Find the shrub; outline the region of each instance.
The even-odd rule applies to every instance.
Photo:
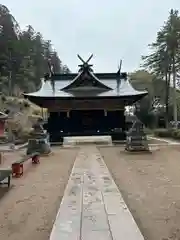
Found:
[[[154,131],[154,135],[158,137],[167,138],[165,137],[170,138],[179,139],[180,141],[180,129],[176,129],[173,128],[169,129],[157,129]]]
[[[5,102],[7,99],[3,94],[1,97],[2,102]]]
[[[22,129],[19,133],[19,137],[18,135],[19,139],[26,141],[28,141],[28,140],[30,136],[31,129]]]
[[[180,130],[177,135],[177,139],[179,139],[180,141]]]
[[[30,106],[31,105],[27,102],[24,102],[24,106],[25,108],[29,108]]]
[[[172,138],[176,139],[180,139],[180,129],[172,129],[171,132]]]
[[[177,129],[173,129],[172,127],[171,132],[171,137],[176,138],[177,138],[178,132],[178,130]]]
[[[9,109],[5,109],[4,112],[4,113],[8,115],[10,112],[10,110]]]
[[[148,128],[145,128],[144,130],[145,134],[149,135],[153,134],[153,130]]]
[[[25,100],[20,100],[18,103],[21,109],[23,110],[23,108],[29,108],[30,106],[29,102]]]
[[[38,109],[34,109],[32,113],[34,115],[41,115],[41,111]]]
[[[154,131],[154,135],[158,137],[172,137],[172,133],[171,133],[170,129],[157,129]]]

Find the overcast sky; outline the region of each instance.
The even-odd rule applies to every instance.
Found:
[[[123,0],[93,0],[89,1],[83,0],[33,0],[29,1],[21,0],[5,0],[0,2],[8,7],[22,28],[29,24],[33,26],[35,30],[41,32],[45,39],[50,39],[58,53],[63,63],[67,64],[71,71],[77,71],[77,66],[80,61],[76,58],[78,53],[86,60],[92,52],[95,55],[91,62],[94,64],[94,69],[99,72],[113,72],[117,70],[119,61],[122,57],[123,61],[122,71],[132,71],[138,68],[140,64],[141,55],[147,54],[147,45],[155,40],[156,33],[165,20],[167,19],[169,10],[172,8],[180,9],[180,0]]]

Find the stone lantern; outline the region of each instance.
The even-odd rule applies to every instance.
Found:
[[[30,137],[28,141],[27,154],[28,155],[35,152],[39,152],[41,154],[49,154],[51,151],[49,140],[49,136],[45,130],[43,129],[42,125],[42,121],[43,120],[39,119],[36,124],[34,124],[32,132],[30,133]]]

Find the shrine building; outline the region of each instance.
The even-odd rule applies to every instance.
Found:
[[[118,71],[114,73],[95,73],[92,68],[92,66],[89,62],[92,56],[86,61],[85,61],[78,55],[82,62],[77,73],[70,73],[64,74],[52,73],[45,76],[40,89],[36,92],[24,94],[25,98],[27,98],[32,102],[41,107],[48,109],[48,120],[46,126],[47,132],[49,133],[51,142],[62,142],[64,136],[81,136],[104,135],[111,135],[112,140],[124,140],[126,135],[125,107],[133,104],[148,94],[147,91],[138,91],[134,89],[128,79],[127,73]]]

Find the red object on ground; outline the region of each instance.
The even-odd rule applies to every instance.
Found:
[[[30,157],[32,156],[26,156],[28,157],[20,162],[14,162],[12,165],[12,176],[18,178],[22,176],[23,174],[23,163],[28,160],[31,159],[32,159],[32,164],[39,164],[40,162],[40,156],[38,155],[33,155],[35,156]]]
[[[23,174],[23,163],[13,163],[12,166],[12,176],[18,178],[22,176]]]
[[[32,164],[39,164],[40,163],[40,159],[39,155],[36,155],[32,157]]]

